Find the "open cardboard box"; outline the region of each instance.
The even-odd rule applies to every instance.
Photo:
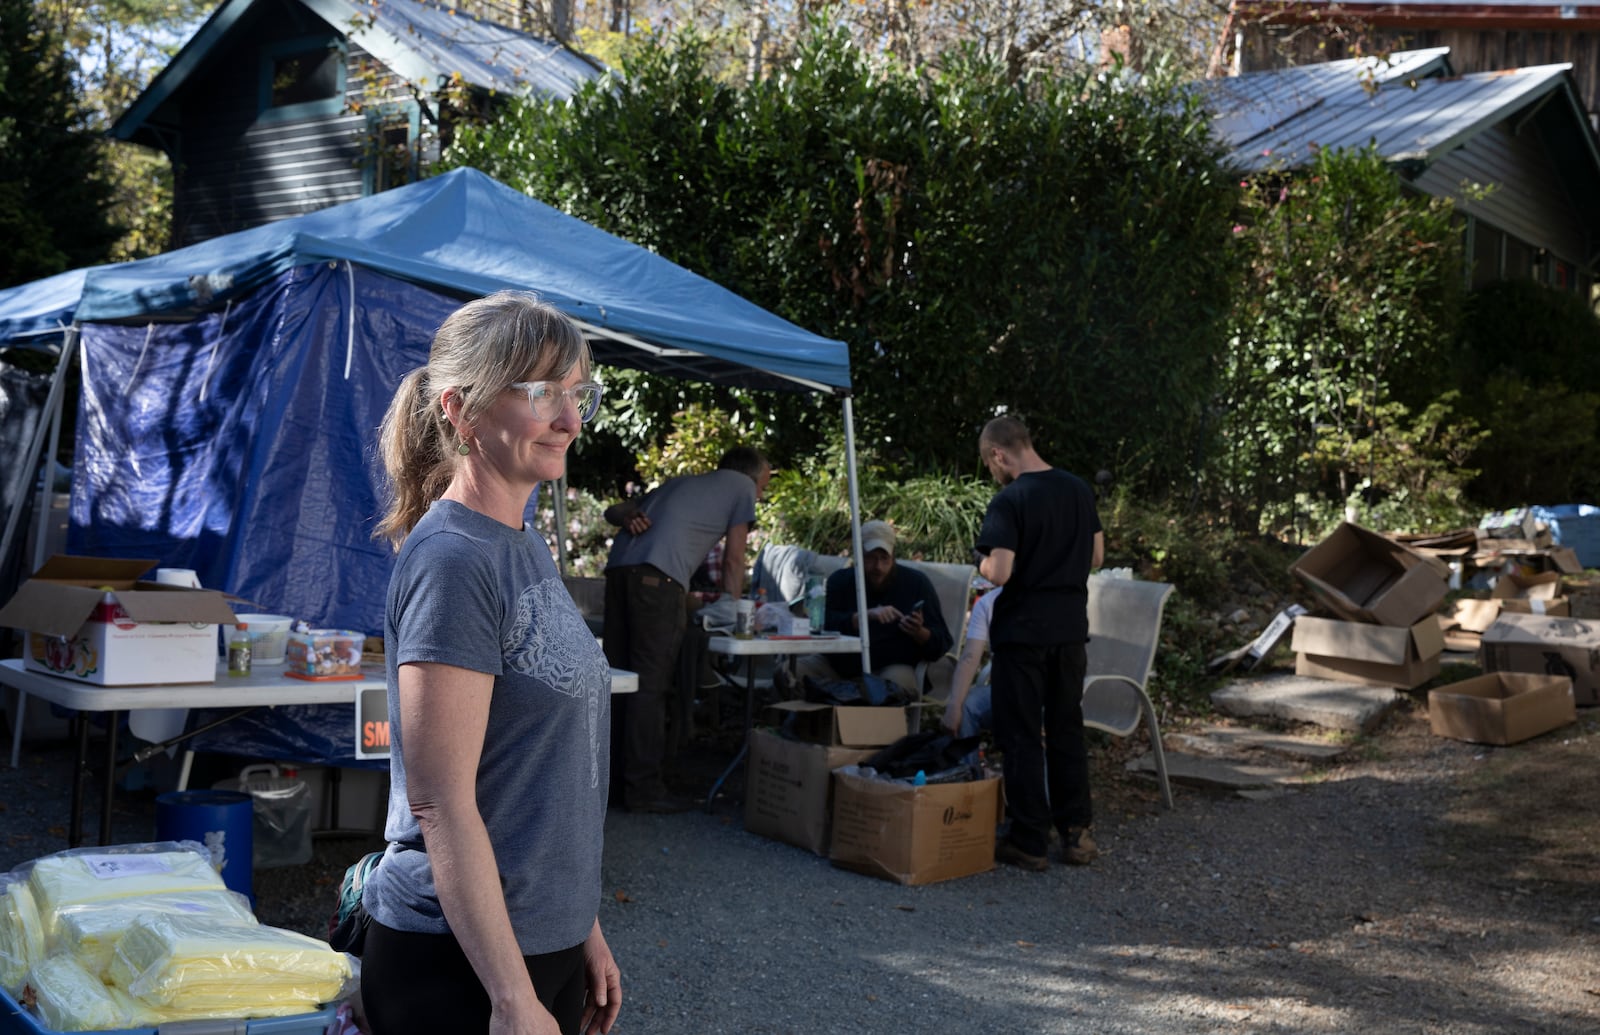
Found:
[[[1514,744],[1576,721],[1576,712],[1571,680],[1566,676],[1497,672],[1483,675],[1435,689],[1429,693],[1428,706],[1431,728],[1436,735],[1471,742],[1504,745]]]
[[[757,729],[750,731],[744,818],[746,831],[788,843],[825,857],[828,853],[832,810],[832,770],[862,761],[876,752],[877,748],[858,748],[798,742],[767,730]]]
[[[1332,611],[1350,621],[1392,626],[1410,626],[1436,610],[1448,591],[1448,568],[1439,560],[1425,556],[1368,529],[1346,522],[1291,565],[1289,571],[1307,584]]]
[[[1439,675],[1444,642],[1437,616],[1430,614],[1409,627],[1384,626],[1303,616],[1295,620],[1292,648],[1297,653],[1296,673],[1300,675],[1408,689],[1412,689]]]
[[[1544,675],[1564,675],[1571,679],[1574,699],[1577,705],[1600,704],[1600,623],[1571,618],[1503,613],[1482,635],[1479,660],[1486,672],[1520,672]]]
[[[994,866],[1000,778],[992,775],[980,781],[913,786],[902,782],[866,778],[846,772],[836,772],[834,778],[833,835],[829,855],[834,865],[909,885],[921,885],[991,870]]]
[[[217,624],[234,624],[235,615],[220,592],[138,581],[138,576],[155,567],[159,561],[56,555],[28,579],[0,612],[0,625],[25,631],[24,664],[28,669],[99,685],[214,683],[218,652]]]
[[[816,744],[853,747],[877,747],[893,743],[908,734],[907,708],[899,706],[839,706],[791,699],[771,705],[769,711],[775,725],[781,725],[797,739]]]

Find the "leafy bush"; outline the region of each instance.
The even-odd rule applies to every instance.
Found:
[[[1418,475],[1440,476],[1475,430],[1449,411],[1429,408],[1437,376],[1453,361],[1449,351],[1460,303],[1460,250],[1449,201],[1409,195],[1375,149],[1358,152],[1322,152],[1299,175],[1267,174],[1252,180],[1234,236],[1250,266],[1244,289],[1236,295],[1232,343],[1218,408],[1222,446],[1207,465],[1210,495],[1243,530],[1288,529],[1299,535],[1318,531],[1305,525],[1307,517],[1349,505],[1436,508],[1459,492],[1459,480],[1431,499],[1415,485]]]

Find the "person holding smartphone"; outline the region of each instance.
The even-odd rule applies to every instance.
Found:
[[[896,533],[888,522],[876,520],[863,523],[861,533],[867,609],[864,616],[858,612],[854,568],[846,567],[832,573],[826,581],[824,628],[828,631],[869,637],[874,674],[914,691],[916,663],[937,659],[950,649],[954,641],[941,610],[935,589],[925,574],[895,562]],[[806,655],[797,660],[796,673],[819,679],[850,678],[860,674],[860,657],[854,654]]]

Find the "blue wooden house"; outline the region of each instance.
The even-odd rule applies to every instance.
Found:
[[[466,109],[482,112],[510,95],[565,97],[602,70],[595,61],[567,46],[427,0],[225,0],[112,127],[112,137],[156,148],[169,156],[174,172],[173,246],[181,246],[359,198],[415,179],[449,141],[453,124]]]

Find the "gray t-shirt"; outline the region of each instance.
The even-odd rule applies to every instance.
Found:
[[[721,469],[703,474],[673,478],[645,496],[638,507],[651,521],[651,528],[636,538],[624,529],[615,536],[606,568],[646,564],[653,566],[687,589],[693,572],[730,527],[755,521],[756,485],[746,474],[729,469]]]
[[[609,781],[610,673],[605,658],[557,573],[548,545],[531,528],[519,531],[452,501],[438,501],[403,543],[389,587],[384,631],[391,726],[391,787],[385,835],[390,844],[381,863],[365,883],[363,902],[373,918],[394,929],[423,933],[448,933],[419,825],[409,808],[397,677],[400,664],[435,662],[494,675],[494,687],[477,776],[478,805],[492,843],[511,922],[524,955],[564,950],[583,942],[592,929],[599,905],[603,826]]]

